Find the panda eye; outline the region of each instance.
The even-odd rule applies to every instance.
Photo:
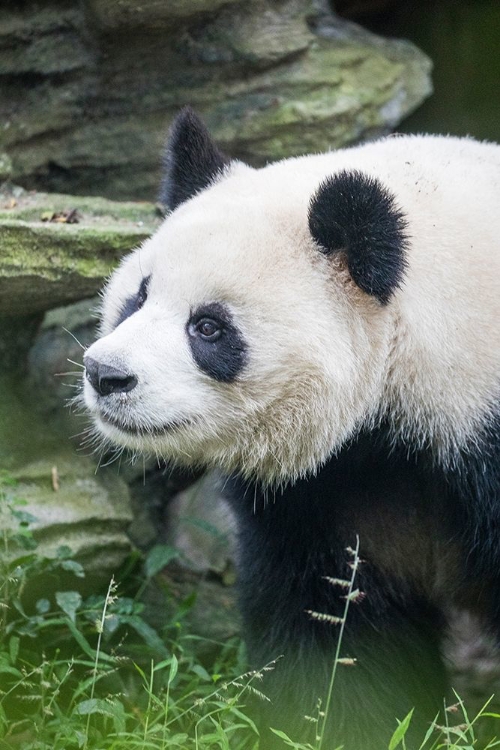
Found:
[[[210,301],[198,306],[196,310],[191,312],[185,328],[189,346],[194,362],[202,373],[221,383],[230,383],[234,381],[245,366],[247,359],[247,346],[242,334],[236,325],[231,310],[224,303]]]
[[[191,322],[189,326],[189,332],[192,336],[197,335],[204,340],[208,342],[215,342],[222,336],[222,326],[216,321],[210,318],[204,317],[195,322]]]

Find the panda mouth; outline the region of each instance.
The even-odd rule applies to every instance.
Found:
[[[99,417],[102,422],[115,428],[124,433],[138,437],[159,437],[185,426],[191,425],[191,420],[186,419],[176,420],[160,426],[137,424],[128,424],[114,417],[100,413]]]

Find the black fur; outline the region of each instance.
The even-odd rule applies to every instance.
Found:
[[[341,172],[325,180],[311,200],[309,211],[309,226],[312,237],[326,254],[342,252],[346,255],[348,268],[352,278],[362,290],[376,297],[383,304],[387,303],[396,289],[402,282],[406,265],[405,252],[407,243],[406,222],[403,212],[396,206],[394,196],[376,179],[355,170]]]
[[[446,472],[437,468],[429,452],[416,453],[403,444],[395,445],[384,427],[362,433],[312,477],[273,493],[235,478],[229,488],[229,498],[238,520],[240,548],[239,571],[241,604],[249,653],[256,669],[283,655],[260,686],[273,703],[257,705],[265,750],[282,746],[268,730],[269,726],[286,731],[295,741],[313,741],[314,727],[302,717],[316,715],[317,698],[325,700],[338,636],[338,626],[310,620],[307,610],[342,616],[345,591],[326,582],[323,577],[350,578],[348,546],[353,547],[358,533],[362,562],[356,584],[367,596],[362,602],[350,606],[340,656],[357,658],[356,666],[338,666],[325,749],[342,744],[343,750],[387,750],[389,738],[400,720],[415,706],[413,742],[418,747],[428,725],[441,708],[447,687],[439,646],[452,607],[464,607],[485,618],[485,629],[500,636],[500,554],[497,541],[500,518],[500,440],[492,429],[479,452],[462,456],[460,468]],[[435,597],[436,566],[453,551],[450,588]]]
[[[160,191],[159,199],[162,204],[172,210],[210,184],[230,161],[218,148],[212,139],[204,124],[191,108],[185,107],[175,119],[171,128],[164,155],[164,175]]]
[[[150,281],[150,277],[148,276],[141,281],[137,294],[131,296],[126,299],[122,306],[117,320],[114,327],[116,327],[140,309],[141,309],[147,298],[149,281]]]
[[[247,362],[247,345],[242,334],[236,326],[228,309],[220,303],[210,303],[200,307],[192,314],[187,326],[187,335],[194,360],[201,370],[217,381],[228,383],[234,381],[241,372]],[[220,333],[219,337],[213,341],[205,340],[198,332],[196,328],[197,324],[204,319],[210,319],[218,325]]]

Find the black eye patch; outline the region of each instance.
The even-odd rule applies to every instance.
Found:
[[[198,367],[215,380],[228,383],[234,381],[245,365],[247,360],[247,345],[242,334],[234,323],[232,315],[225,305],[218,303],[209,303],[200,307],[191,315],[186,327],[187,336],[193,357]]]
[[[115,325],[116,328],[124,321],[140,309],[144,304],[147,298],[149,281],[150,281],[150,276],[143,278],[138,291],[136,295],[133,295],[126,299],[123,305],[122,305],[118,319]]]

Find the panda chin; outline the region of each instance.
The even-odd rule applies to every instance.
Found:
[[[149,425],[126,423],[114,417],[100,413],[98,419],[106,432],[111,427],[113,431],[112,436],[115,440],[117,431],[121,438],[124,434],[128,437],[141,439],[148,438],[162,437],[192,423],[189,419],[177,420],[161,425]]]

